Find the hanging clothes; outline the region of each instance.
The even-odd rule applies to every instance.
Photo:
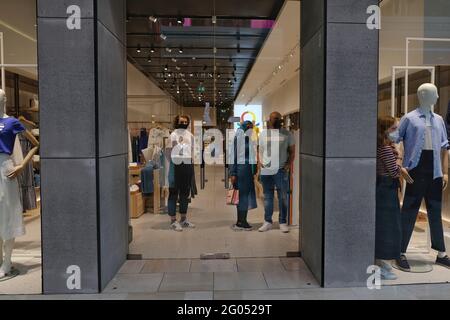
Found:
[[[21,196],[23,211],[32,210],[37,208],[36,193],[35,188],[34,177],[33,164],[31,160],[24,168],[22,172],[18,177],[19,186],[21,191]],[[19,136],[20,145],[22,149],[23,158],[30,152],[33,146],[29,140],[22,134],[17,136]]]
[[[148,142],[149,138],[147,130],[145,128],[141,128],[140,132],[139,141],[139,154],[145,149],[148,147]]]

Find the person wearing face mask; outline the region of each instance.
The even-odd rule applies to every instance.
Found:
[[[248,211],[257,208],[256,192],[255,190],[254,177],[257,172],[256,149],[256,144],[252,138],[254,125],[249,121],[244,121],[240,126],[236,133],[233,143],[234,153],[233,152],[234,158],[232,162],[229,166],[229,175],[234,189],[239,190],[239,203],[237,206],[237,223],[232,227],[236,231],[250,231],[254,228],[247,222]]]
[[[263,225],[258,231],[265,232],[271,230],[273,226],[274,195],[275,187],[277,190],[280,215],[279,216],[280,229],[284,234],[289,232],[287,217],[288,211],[289,171],[295,159],[295,140],[293,135],[287,129],[283,128],[282,121],[282,117],[279,112],[275,112],[270,115],[269,129],[262,132],[259,139],[260,140],[258,156],[258,161],[261,175],[260,178],[263,186],[265,213],[265,221]],[[275,149],[275,154],[270,150]]]
[[[171,221],[170,226],[172,230],[180,232],[185,228],[195,228],[195,225],[187,220],[187,216],[192,177],[194,168],[192,162],[192,148],[193,136],[188,129],[190,122],[189,116],[177,116],[174,121],[174,132],[171,134],[170,139],[172,145],[171,162],[169,170],[169,188],[168,211]],[[179,201],[180,223],[176,218],[176,209]]]
[[[414,182],[406,169],[398,165],[398,154],[392,141],[398,140],[398,122],[392,117],[388,116],[378,119],[377,144],[377,174],[376,197],[376,236],[375,255],[376,263],[381,269],[381,277],[385,280],[393,280],[397,279],[396,275],[392,272],[392,268],[389,261],[394,260],[396,261],[400,259],[402,234],[401,229],[401,212],[398,191],[400,184],[399,178],[403,176],[408,184]]]

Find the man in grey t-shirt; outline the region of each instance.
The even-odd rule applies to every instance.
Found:
[[[276,186],[278,197],[280,214],[279,218],[280,228],[283,233],[288,233],[289,229],[287,224],[288,204],[289,176],[289,171],[295,159],[295,140],[293,135],[286,129],[282,127],[282,117],[280,113],[275,112],[270,115],[269,130],[262,132],[259,139],[260,141],[258,161],[261,174],[261,182],[263,186],[264,193],[265,221],[263,225],[258,231],[263,232],[270,231],[273,227],[274,191]],[[272,150],[277,154],[270,154]],[[272,147],[274,143],[278,145],[276,149],[276,145]]]

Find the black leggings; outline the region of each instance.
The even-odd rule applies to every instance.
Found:
[[[192,171],[193,169],[191,164],[182,164],[178,165],[175,165],[175,186],[169,189],[168,209],[168,213],[170,217],[176,217],[176,207],[178,200],[180,204],[180,214],[187,214],[188,208],[189,198],[191,187]]]

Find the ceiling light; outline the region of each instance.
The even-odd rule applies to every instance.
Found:
[[[169,68],[167,64],[166,64],[164,68],[165,71],[168,71]]]
[[[177,59],[173,58],[171,59],[175,64],[177,61]]]
[[[179,49],[179,53],[182,54],[183,53],[183,49],[182,45]]]
[[[218,17],[214,16],[212,18],[212,23],[215,24],[217,23],[217,18]]]
[[[164,82],[167,83],[167,78],[164,78]]]
[[[221,78],[221,74],[219,72],[217,75],[217,78]]]
[[[193,77],[194,76],[193,73],[190,73],[190,77]]]
[[[148,63],[151,63],[152,62],[152,58],[150,57],[148,57]]]
[[[196,60],[196,57],[192,57],[192,60]]]
[[[136,49],[137,53],[141,53],[141,45],[139,44],[138,43],[137,50]]]
[[[173,51],[169,48],[167,46],[165,50],[169,53],[170,53]]]
[[[158,22],[157,21],[157,18],[153,16],[150,16],[149,19],[151,21],[154,23]]]
[[[278,68],[280,70],[284,67],[281,65],[279,65]]]
[[[156,52],[155,51],[154,46],[152,43],[150,51],[152,53]]]
[[[160,37],[162,40],[166,40],[167,38],[167,36],[161,33],[160,36]]]
[[[178,17],[177,20],[178,25],[179,24],[183,24],[183,20],[185,20],[181,17]]]

